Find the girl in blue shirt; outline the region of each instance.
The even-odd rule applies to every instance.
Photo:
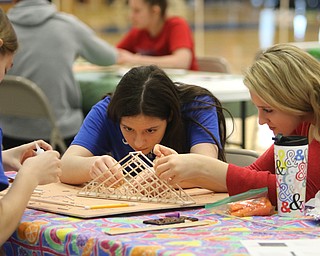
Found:
[[[63,173],[60,181],[72,184],[79,184],[89,181],[103,173],[108,176],[108,172],[112,172],[116,179],[122,177],[122,173],[111,167],[132,151],[140,151],[152,160],[154,159],[153,149],[156,144],[160,143],[174,149],[180,153],[197,153],[224,160],[225,130],[225,121],[220,102],[211,92],[199,86],[174,83],[163,70],[156,66],[152,65],[132,68],[120,81],[113,95],[106,97],[95,105],[84,120],[83,124],[71,145],[64,154],[62,158],[62,167]],[[193,187],[193,183],[187,182],[180,185],[184,187]]]
[[[42,140],[22,145],[8,150],[0,151],[0,191],[5,189],[10,185],[4,171],[18,171],[14,181],[6,194],[0,200],[0,255],[2,244],[7,240],[17,227],[30,198],[36,186],[59,181],[59,177],[61,173],[59,156],[58,152],[52,150],[51,146]],[[2,81],[6,72],[10,69],[13,63],[13,56],[17,49],[18,45],[16,35],[11,25],[2,9],[0,7],[0,81]],[[35,157],[36,143],[47,151]],[[0,128],[0,146],[2,143],[2,131]]]

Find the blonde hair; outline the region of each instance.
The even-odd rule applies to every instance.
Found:
[[[18,43],[16,34],[11,24],[4,11],[0,8],[0,38],[3,42],[2,46],[0,46],[0,53],[2,56],[7,54],[11,54],[15,53],[18,47]]]
[[[316,140],[320,141],[320,62],[305,51],[291,44],[277,44],[262,52],[258,55],[254,64],[245,72],[244,83],[248,89],[256,94],[268,104],[272,107],[286,113],[303,116],[308,113],[313,113],[316,127],[314,136]]]

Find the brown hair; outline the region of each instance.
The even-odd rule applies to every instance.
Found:
[[[157,6],[155,5],[159,6],[159,7],[161,11],[161,16],[164,17],[166,13],[168,4],[166,0],[144,0],[145,2],[146,3],[150,5],[151,6]]]
[[[13,54],[17,49],[18,47],[18,43],[16,34],[7,16],[4,11],[0,7],[0,38],[3,42],[2,41],[2,45],[0,45],[0,53],[1,55],[5,55],[9,53]]]

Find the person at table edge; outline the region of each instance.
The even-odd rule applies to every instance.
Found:
[[[8,176],[7,178],[4,171],[17,171],[14,181],[6,194],[0,198],[0,254],[2,255],[1,246],[10,236],[16,228],[22,216],[32,194],[36,186],[59,181],[59,175],[61,174],[59,154],[57,151],[53,151],[51,146],[42,140],[26,144],[7,150],[0,151],[0,191],[5,190],[9,185]],[[0,81],[2,81],[7,71],[12,67],[14,54],[18,47],[18,41],[14,30],[4,11],[0,7]],[[37,144],[46,151],[36,156]],[[2,142],[2,130],[0,127],[0,145]]]

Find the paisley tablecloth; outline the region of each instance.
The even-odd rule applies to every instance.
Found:
[[[143,255],[184,256],[201,255],[238,255],[249,255],[245,248],[241,243],[241,240],[256,239],[299,239],[303,238],[314,239],[320,237],[320,231],[316,228],[317,222],[310,220],[281,218],[276,215],[268,217],[251,217],[244,220],[213,214],[202,208],[183,211],[179,212],[185,216],[196,217],[200,220],[211,220],[211,225],[188,228],[170,229],[109,236],[105,232],[112,229],[145,227],[142,221],[146,219],[163,217],[166,213],[145,214],[92,219],[81,219],[34,210],[27,209],[17,230],[4,245],[4,249],[7,255],[33,256],[48,255],[125,255],[130,256]],[[306,229],[313,232],[301,232],[301,228]],[[282,232],[276,226],[288,229]]]

